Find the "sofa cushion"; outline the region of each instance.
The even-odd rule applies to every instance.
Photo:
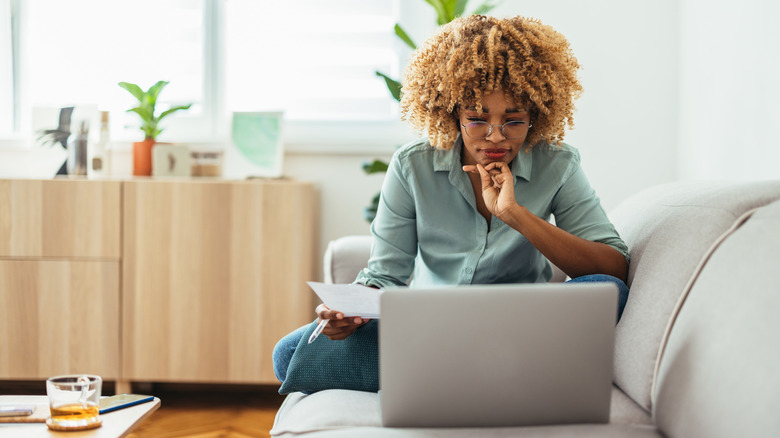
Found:
[[[623,424],[646,425],[652,425],[653,423],[650,413],[637,404],[621,390],[615,386],[613,386],[610,403],[610,424]]]
[[[656,388],[654,413],[658,426],[670,438],[698,436],[711,438],[743,436],[756,437],[775,437],[780,435],[780,338],[780,287],[776,273],[780,262],[780,201],[756,211],[746,222],[723,241],[707,260],[678,314],[661,358]]]
[[[292,436],[310,432],[330,430],[340,430],[353,427],[377,427],[381,424],[377,393],[334,389],[319,392],[308,395],[298,392],[288,395],[277,412],[273,427],[270,432],[272,436]]]
[[[280,395],[298,391],[313,392],[329,389],[346,389],[377,392],[379,388],[378,357],[378,320],[372,320],[360,327],[345,340],[334,341],[323,335],[318,336],[311,344],[307,341],[318,325],[318,321],[314,320],[305,331],[290,361],[286,377],[279,390]]]
[[[327,390],[308,395],[293,393],[288,395],[277,413],[275,423],[271,431],[272,436],[295,436],[301,434],[320,431],[339,431],[346,433],[346,429],[374,428],[375,432],[381,427],[381,416],[379,408],[379,398],[376,393],[342,390]],[[616,387],[612,387],[610,424],[614,426],[619,425],[651,425],[650,415],[624,394]],[[464,431],[470,430],[472,435],[466,434],[462,436],[492,436],[481,433],[474,434],[474,429],[459,429]],[[500,428],[500,430],[513,430],[518,431],[537,428]],[[567,430],[575,430],[576,426],[566,426]],[[363,436],[375,436],[374,432]],[[499,428],[491,428],[488,430],[499,430]],[[509,436],[524,436],[515,434]]]
[[[690,182],[665,184],[645,191],[631,197],[610,213],[610,218],[630,249],[629,283],[631,290],[625,311],[616,329],[615,360],[615,383],[647,411],[651,406],[651,386],[662,339],[674,308],[697,266],[709,247],[745,212],[780,198],[780,181],[751,183],[712,183]]]

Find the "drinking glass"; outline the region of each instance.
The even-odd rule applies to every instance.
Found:
[[[99,402],[101,394],[102,379],[98,376],[92,375],[68,375],[49,378],[47,382],[47,391],[50,407],[51,417],[47,423],[52,429],[87,429],[99,426],[101,422],[99,415]]]

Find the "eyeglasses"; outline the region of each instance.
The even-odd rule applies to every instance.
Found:
[[[508,139],[516,139],[523,138],[527,131],[531,126],[533,125],[525,121],[509,121],[501,125],[493,125],[485,121],[471,121],[466,124],[461,124],[468,136],[473,139],[484,139],[490,136],[493,132],[494,126],[500,127],[500,131],[503,136]]]

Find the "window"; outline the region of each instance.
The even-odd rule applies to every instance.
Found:
[[[226,3],[226,57],[226,87],[228,108],[247,110],[259,108],[284,109],[289,120],[388,120],[396,115],[384,84],[373,72],[378,69],[398,74],[398,56],[394,48],[394,36],[391,31],[395,22],[392,1],[343,0],[290,2],[247,0],[231,0]]]
[[[18,18],[21,24],[18,39],[22,58],[10,60],[13,37],[3,24],[0,36],[0,96],[5,103],[8,92],[16,96],[16,103],[0,107],[0,119],[13,120],[9,113],[17,115],[17,130],[30,133],[36,108],[56,108],[73,105],[93,106],[112,111],[112,138],[131,141],[137,137],[138,118],[126,111],[135,101],[117,82],[133,82],[145,89],[158,80],[170,80],[158,103],[162,107],[192,102],[192,108],[167,120],[161,140],[220,142],[226,140],[232,111],[283,110],[288,123],[287,136],[294,143],[335,144],[350,136],[364,139],[376,134],[398,136],[398,108],[375,69],[400,77],[399,43],[392,32],[398,17],[398,0],[373,1],[355,0],[306,0],[291,2],[260,0],[21,0],[17,11],[11,12],[16,0],[0,0],[0,22]],[[17,82],[5,67],[11,65],[18,67]],[[12,130],[12,123],[0,124],[0,134]]]
[[[383,80],[375,75],[376,70],[400,77],[400,44],[393,32],[393,27],[398,18],[399,0],[370,1],[360,0],[308,0],[302,1],[230,0],[225,3],[225,106],[228,111],[283,110],[287,121],[286,144],[298,149],[314,143],[316,148],[344,148],[353,145],[363,149],[368,144],[380,144],[396,146],[413,138],[411,131],[400,122],[398,104],[391,98]]]
[[[14,121],[13,65],[12,34],[12,27],[11,0],[0,0],[0,134],[13,131]]]
[[[64,106],[92,106],[110,110],[113,119],[112,130],[121,139],[123,127],[138,127],[135,115],[124,112],[136,102],[131,95],[116,85],[121,81],[137,83],[146,88],[161,79],[172,81],[162,95],[161,106],[193,102],[193,108],[178,121],[180,126],[171,126],[173,133],[181,135],[192,127],[198,127],[197,136],[209,135],[211,126],[203,120],[205,114],[204,83],[204,3],[199,1],[167,0],[104,1],[100,0],[29,0],[21,2],[20,15],[21,74],[17,84],[23,125],[29,127],[37,108],[56,108]]]

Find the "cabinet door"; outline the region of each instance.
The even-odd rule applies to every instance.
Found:
[[[119,260],[120,254],[121,181],[97,181],[82,179],[62,180],[0,180],[0,253],[0,257],[84,257]]]
[[[314,319],[312,294],[305,282],[313,276],[314,220],[314,200],[310,184],[292,182],[158,181],[127,181],[124,190],[123,320],[123,377],[128,380],[165,381],[275,383],[271,354],[275,343],[288,332]]]
[[[98,374],[108,381],[119,378],[120,323],[119,316],[119,262],[79,261],[0,260],[0,307],[4,315],[0,323],[0,379],[39,379],[61,374],[80,373]]]

